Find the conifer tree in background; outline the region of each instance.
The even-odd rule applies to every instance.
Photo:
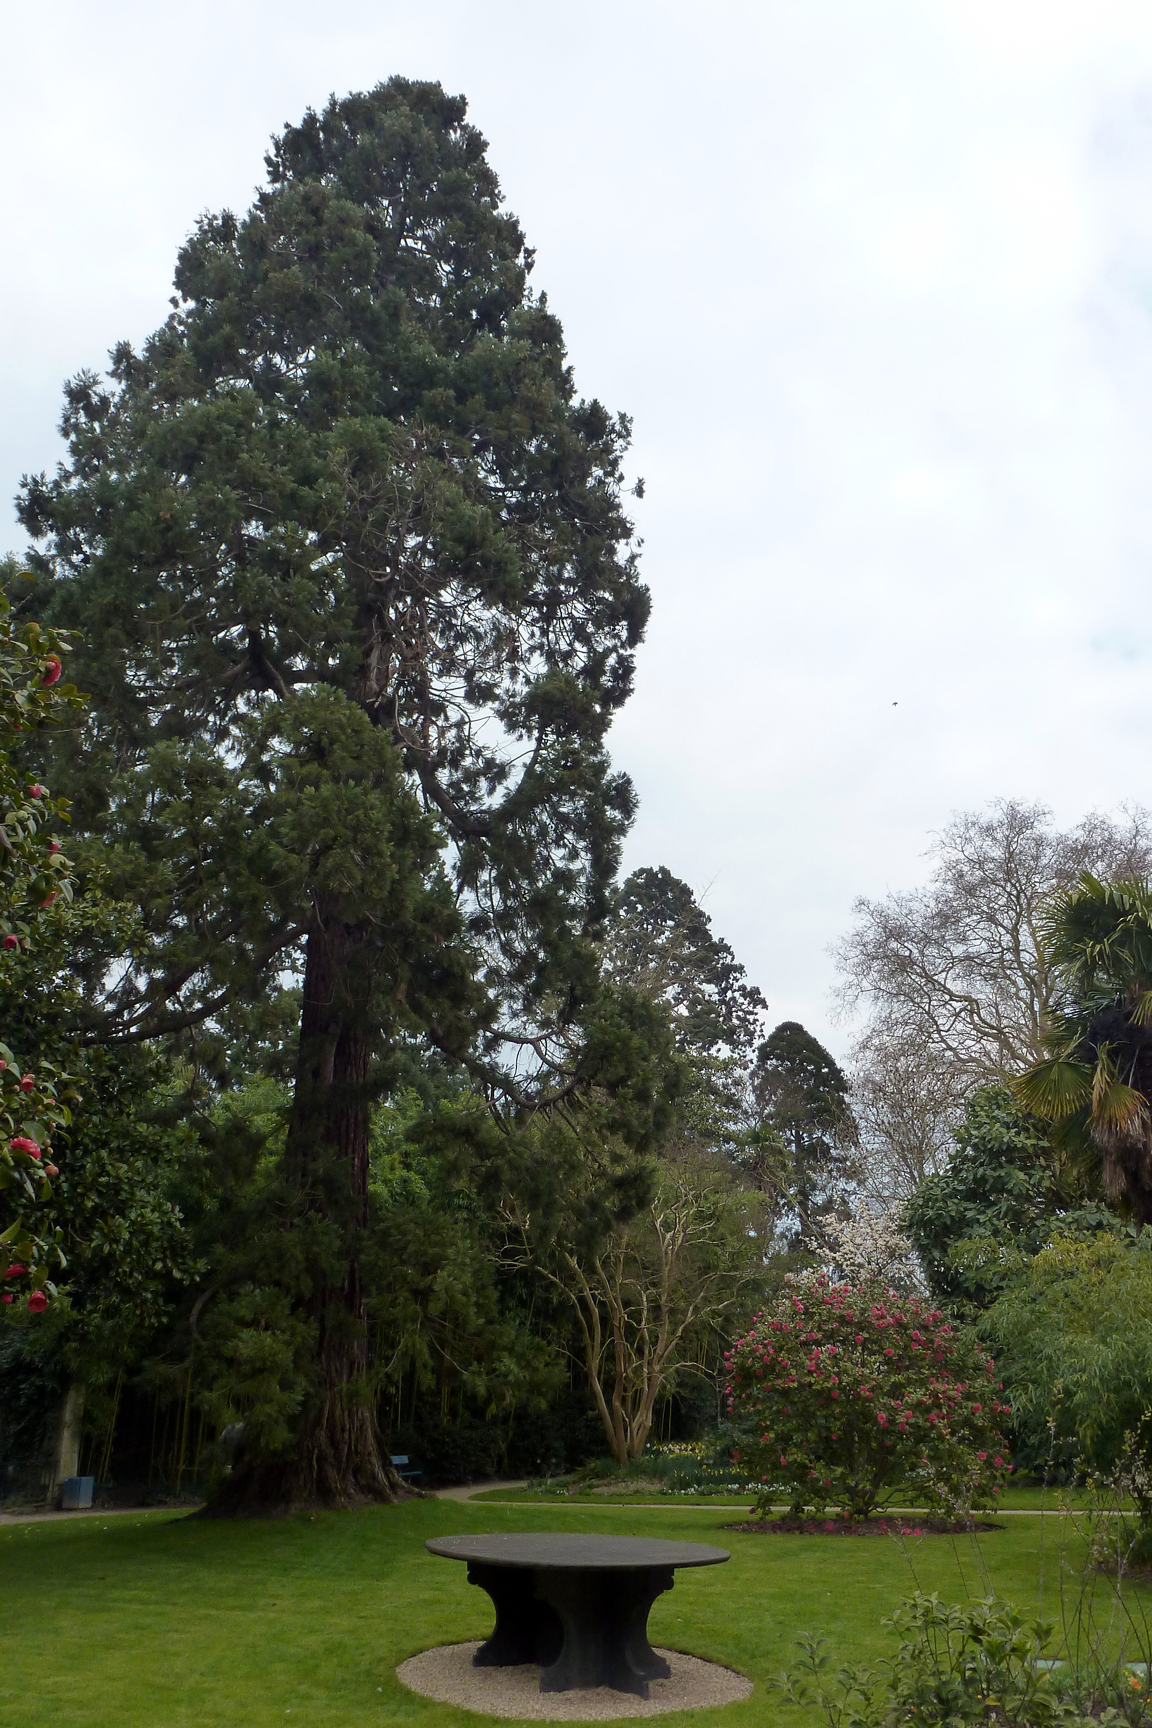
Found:
[[[784,1179],[788,1203],[796,1218],[799,1244],[808,1249],[819,1238],[818,1217],[842,1196],[853,1175],[856,1127],[849,1103],[847,1079],[828,1051],[798,1022],[781,1022],[758,1048],[752,1080],[753,1091],[765,1124],[783,1139],[786,1159]]]
[[[605,975],[667,1013],[684,1072],[680,1110],[685,1131],[704,1145],[732,1149],[747,1139],[746,1070],[768,1005],[727,942],[712,931],[710,918],[687,885],[664,866],[639,868],[623,882],[613,897],[602,950]]]
[[[138,353],[120,345],[107,383],[88,373],[69,385],[63,425],[70,457],[54,478],[25,482],[21,520],[42,546],[31,604],[84,633],[76,676],[93,697],[87,729],[66,766],[80,828],[109,849],[116,891],[143,906],[147,945],[109,993],[104,1036],[139,1040],[182,1034],[210,1047],[216,1015],[269,1002],[293,973],[303,983],[286,1181],[308,1221],[298,1286],[316,1363],[291,1453],[248,1461],[232,1499],[249,1506],[387,1495],[396,1485],[378,1448],[369,1389],[356,1235],[365,1220],[370,1109],[392,1084],[391,1054],[415,1038],[465,1060],[488,1090],[529,1109],[599,1081],[627,1093],[638,1137],[650,1092],[624,1000],[599,1017],[595,942],[633,802],[630,785],[609,766],[604,735],[632,684],[632,654],[648,614],[620,498],[628,422],[576,397],[557,319],[526,287],[532,258],[459,97],[399,78],[286,126],[267,159],[268,183],[245,216],[206,216],[178,256],[172,315]]]

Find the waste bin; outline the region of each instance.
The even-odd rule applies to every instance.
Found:
[[[94,1488],[94,1476],[73,1476],[65,1479],[62,1488],[62,1509],[74,1510],[91,1508]]]

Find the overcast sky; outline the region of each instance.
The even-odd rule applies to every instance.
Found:
[[[0,548],[24,543],[8,504],[22,472],[55,464],[61,381],[163,320],[176,250],[200,211],[248,205],[271,132],[328,98],[402,72],[463,92],[538,260],[535,278],[563,320],[580,389],[635,417],[634,472],[647,482],[636,516],[655,607],[633,701],[616,726],[614,753],[642,795],[627,863],[664,863],[696,887],[779,1018],[800,1018],[841,1053],[849,1034],[829,1021],[830,944],[850,923],[852,898],[922,881],[929,832],[997,795],[1045,799],[1064,823],[1152,792],[1152,5],[1094,0],[710,0],[586,0],[578,7],[514,0],[199,1],[195,4],[41,3],[8,12],[0,77],[3,365],[0,411]]]

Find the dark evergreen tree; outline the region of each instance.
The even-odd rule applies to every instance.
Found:
[[[298,1052],[285,1158],[285,1181],[313,1225],[302,1288],[316,1365],[290,1449],[236,1476],[235,1499],[252,1505],[389,1493],[372,1417],[358,1242],[366,1217],[370,1110],[392,1083],[391,1057],[404,1040],[425,1040],[467,1063],[488,1091],[532,1108],[596,1082],[629,1091],[636,1073],[618,1004],[598,1022],[596,930],[604,915],[633,792],[608,763],[604,736],[632,681],[632,653],[648,615],[620,499],[627,421],[576,397],[557,319],[526,287],[532,259],[459,97],[398,78],[287,127],[267,157],[269,182],[245,216],[206,216],[179,255],[172,315],[138,354],[120,345],[107,382],[87,373],[67,387],[67,464],[24,485],[21,520],[42,545],[34,603],[85,633],[76,676],[93,701],[68,765],[79,827],[108,848],[115,890],[143,906],[146,939],[108,997],[104,1036],[139,1039],[206,1029],[239,1004],[257,1015],[293,973],[303,983]]]
[[[640,868],[628,877],[613,898],[605,962],[613,975],[668,1007],[680,1047],[705,1054],[750,1052],[767,1006],[759,989],[748,982],[746,971],[727,942],[712,932],[711,921],[688,886],[664,866]]]
[[[1083,1174],[1059,1156],[1046,1125],[1020,1108],[1005,1088],[978,1088],[968,1103],[947,1168],[923,1180],[907,1205],[903,1224],[916,1250],[933,1296],[967,1319],[987,1307],[1018,1274],[1022,1263],[1037,1253],[1055,1234],[1079,1235],[1117,1227],[1119,1221],[1083,1181]]]
[[[712,931],[711,921],[688,886],[663,866],[633,871],[613,897],[603,950],[605,973],[615,984],[633,990],[667,1015],[683,1070],[680,1110],[682,1128],[704,1145],[744,1148],[747,1138],[747,1075],[749,1059],[767,1007],[760,990],[748,981],[745,967],[736,958],[730,945]]]
[[[819,1237],[818,1214],[831,1208],[842,1195],[853,1173],[856,1129],[849,1103],[847,1080],[829,1052],[799,1022],[780,1023],[758,1048],[752,1085],[763,1123],[783,1139],[787,1161],[784,1178],[789,1205],[795,1216],[800,1244],[806,1247]]]

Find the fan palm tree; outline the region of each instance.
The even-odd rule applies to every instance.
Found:
[[[1090,1155],[1097,1164],[1105,1194],[1142,1225],[1152,1223],[1152,883],[1134,878],[1107,884],[1084,872],[1076,886],[1054,896],[1044,917],[1042,935],[1060,987],[1059,1006],[1044,1036],[1045,1057],[1016,1080],[1012,1089],[1026,1109],[1059,1125],[1058,1137],[1067,1145]]]

